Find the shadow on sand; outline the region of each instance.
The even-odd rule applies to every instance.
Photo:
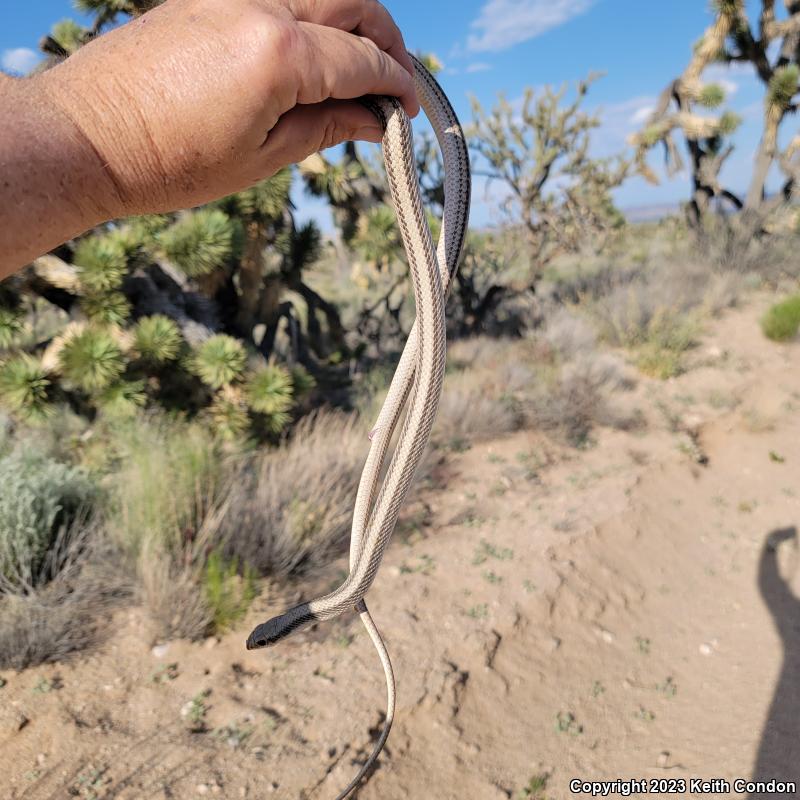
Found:
[[[793,541],[795,548],[800,546],[797,530],[794,526],[771,531],[765,541],[759,562],[758,583],[762,597],[771,614],[776,628],[781,637],[783,646],[783,665],[762,734],[756,761],[753,770],[753,779],[759,781],[774,779],[796,782],[800,788],[800,599],[793,592],[789,581],[781,575],[778,562],[778,549],[782,542]],[[774,795],[750,793],[751,800]]]

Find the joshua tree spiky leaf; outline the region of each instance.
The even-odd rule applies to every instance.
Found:
[[[438,57],[433,53],[416,53],[417,57],[431,73],[435,74],[441,71],[444,65]]]
[[[0,307],[0,348],[8,348],[12,346],[23,329],[23,316],[17,309],[13,309]]]
[[[277,237],[274,245],[276,250],[286,256],[293,268],[302,268],[309,265],[318,260],[321,247],[321,237],[319,229],[313,221],[309,221],[298,229],[291,229],[287,230]]]
[[[798,90],[798,82],[800,79],[800,69],[797,64],[790,64],[786,66],[778,68],[769,83],[768,98],[769,103],[781,109],[785,109],[789,107],[794,96]]]
[[[88,328],[74,336],[65,343],[59,355],[60,364],[63,375],[71,383],[90,393],[96,392],[105,388],[114,382],[124,371],[125,365],[120,347],[108,331],[98,328]]]
[[[719,122],[719,131],[721,135],[730,135],[738,128],[742,121],[742,119],[736,112],[727,111],[721,115]]]
[[[248,378],[245,389],[246,400],[250,408],[257,412],[269,415],[281,414],[289,411],[293,402],[293,384],[291,375],[285,367],[274,365],[268,365],[250,374]]]
[[[188,277],[197,277],[208,274],[226,263],[234,253],[236,226],[229,216],[219,209],[208,208],[188,213],[171,226],[161,231],[157,236],[158,243],[165,256],[182,270]]]
[[[4,404],[17,414],[29,420],[45,416],[49,410],[48,397],[49,378],[40,361],[27,354],[21,354],[10,359],[0,366],[0,396]]]
[[[217,334],[202,343],[195,351],[188,362],[192,371],[199,376],[201,380],[213,389],[218,389],[230,383],[242,375],[246,361],[246,352],[241,342],[225,334]]]
[[[88,31],[72,19],[63,19],[53,25],[51,36],[67,53],[72,54],[83,44],[88,33]]]
[[[152,315],[139,320],[134,329],[134,349],[142,360],[155,364],[162,364],[174,360],[178,356],[182,341],[180,330],[174,321],[163,315]]]
[[[294,397],[299,398],[311,391],[316,386],[316,382],[314,378],[305,368],[300,365],[296,365],[291,370],[291,374]]]
[[[253,216],[258,215],[272,219],[280,218],[289,202],[289,195],[292,179],[292,173],[287,167],[269,178],[227,199],[235,204],[239,212],[247,216]]]
[[[77,268],[80,281],[85,290],[97,293],[110,291],[119,288],[127,270],[127,264],[125,251],[120,240],[109,235],[102,234],[87,237],[81,240],[75,250],[73,262]]]
[[[398,254],[401,247],[401,242],[394,211],[387,205],[380,205],[371,209],[360,218],[356,237],[353,243],[366,260],[371,261],[382,267],[391,262]]]
[[[709,84],[704,86],[700,94],[699,100],[700,104],[708,108],[718,108],[725,100],[725,93],[722,87],[718,84]]]
[[[144,406],[146,402],[145,385],[143,381],[120,381],[109,386],[102,390],[97,398],[97,404],[104,414],[110,417],[120,419],[132,417],[136,412]]]
[[[94,322],[116,325],[122,324],[130,314],[131,307],[125,295],[117,291],[109,292],[90,292],[81,297],[80,306],[88,318]]]
[[[360,162],[343,160],[336,163],[330,163],[320,154],[314,154],[302,162],[299,166],[302,175],[311,194],[318,197],[329,196],[334,203],[344,203],[355,194],[354,182],[364,176],[364,168]]]
[[[240,440],[246,435],[250,427],[250,419],[245,405],[238,392],[230,392],[222,390],[215,398],[208,411],[217,435],[226,440]]]

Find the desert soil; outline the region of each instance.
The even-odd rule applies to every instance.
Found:
[[[399,696],[395,726],[380,764],[358,796],[360,800],[570,798],[569,780],[767,778],[800,781],[800,416],[800,344],[777,345],[762,338],[757,320],[770,299],[765,297],[711,324],[685,375],[663,383],[642,378],[619,402],[641,408],[647,427],[630,431],[596,430],[593,445],[581,451],[560,446],[534,432],[520,432],[446,457],[409,506],[369,599],[394,659]],[[385,695],[379,664],[356,617],[317,627],[268,651],[246,652],[243,641],[253,624],[301,597],[298,591],[264,593],[239,631],[201,643],[156,643],[141,610],[118,611],[113,633],[97,650],[66,663],[4,674],[0,697],[0,797],[5,798],[284,798],[333,799],[363,762],[382,723]],[[346,562],[342,558],[313,590],[337,584]]]

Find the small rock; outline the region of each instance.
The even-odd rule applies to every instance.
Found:
[[[36,760],[39,765],[43,765],[46,760],[46,754],[42,753],[38,753],[36,757]]]
[[[683,418],[683,424],[687,431],[696,432],[700,429],[704,421],[701,415],[694,413],[688,413]]]
[[[699,652],[705,656],[709,656],[713,653],[713,649],[710,644],[706,643],[702,643],[699,647]]]
[[[614,634],[607,630],[601,629],[599,633],[601,639],[605,642],[609,644],[614,642],[615,638]]]
[[[153,656],[157,658],[163,658],[166,654],[169,648],[168,642],[163,644],[155,645],[151,651]]]
[[[247,793],[247,789],[244,787],[240,787],[238,792],[239,796],[243,798],[246,797]]]
[[[205,795],[209,793],[209,788],[207,784],[201,783],[196,786],[196,790],[199,795]]]
[[[546,644],[547,650],[550,652],[554,652],[560,647],[561,641],[558,637],[550,637]]]
[[[270,793],[274,793],[279,788],[279,784],[276,782],[271,782],[267,788],[267,789]]]
[[[218,643],[218,639],[213,636],[209,637],[204,641],[203,646],[206,649],[213,649]]]
[[[668,766],[670,755],[669,751],[662,751],[658,757],[657,763],[659,767],[664,768]]]
[[[17,709],[8,707],[0,707],[0,735],[6,734],[7,735],[14,734],[22,730],[29,721],[25,715]]]

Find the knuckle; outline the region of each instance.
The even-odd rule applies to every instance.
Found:
[[[324,125],[323,132],[322,141],[319,149],[325,149],[333,146],[343,141],[347,138],[346,133],[334,115],[329,116]]]

